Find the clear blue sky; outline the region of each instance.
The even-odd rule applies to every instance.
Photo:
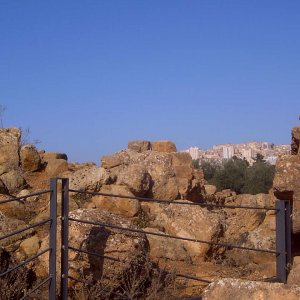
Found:
[[[300,125],[298,118],[300,111],[300,0],[271,0],[187,0],[183,1],[165,0],[78,0],[66,1],[0,0],[0,104],[8,106],[4,118],[4,125],[30,128],[32,137],[43,141],[38,147],[51,151],[61,151],[67,153],[71,161],[94,161],[99,163],[100,156],[125,148],[129,139],[169,139],[175,141],[179,150],[194,145],[206,147],[219,143],[264,140],[279,143],[289,143],[291,126]]]

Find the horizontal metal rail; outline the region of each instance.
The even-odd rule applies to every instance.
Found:
[[[51,221],[50,217],[49,219],[44,220],[29,226],[15,231],[8,234],[0,237],[0,241],[7,238],[12,236],[23,232],[31,229],[45,224]]]
[[[67,248],[76,252],[80,252],[85,254],[90,255],[96,256],[100,258],[103,258],[114,261],[124,263],[124,261],[122,261],[119,259],[112,257],[104,255],[102,255],[98,253],[87,251],[77,248],[70,246]]]
[[[182,240],[194,242],[198,243],[202,243],[210,245],[214,245],[228,248],[232,248],[245,250],[261,252],[276,254],[277,255],[278,254],[276,251],[267,249],[259,249],[250,247],[246,247],[230,244],[219,243],[196,239],[180,237],[171,235],[156,233],[148,231],[136,229],[129,228],[113,225],[106,224],[102,223],[83,220],[73,218],[69,218],[70,221],[100,226],[110,228],[126,231],[146,234],[168,238]]]
[[[277,211],[279,210],[273,207],[269,207],[247,206],[225,205],[213,204],[203,203],[189,202],[179,201],[175,201],[156,199],[152,199],[141,197],[135,197],[120,195],[103,193],[87,191],[79,190],[69,189],[70,192],[86,194],[95,195],[105,196],[110,197],[114,197],[124,199],[132,199],[137,200],[143,202],[148,202],[170,204],[192,205],[193,206],[213,207],[220,208],[228,208],[233,209],[237,208],[248,209],[262,210],[273,211]]]
[[[35,255],[19,264],[18,265],[11,268],[0,274],[0,278],[13,271],[27,264],[40,256],[44,254],[50,250],[50,248],[47,249]]]
[[[3,200],[0,201],[0,205],[6,203],[15,201],[19,201],[30,197],[35,196],[46,194],[51,192],[53,190],[44,190],[46,191],[42,191],[30,194],[24,196],[11,198]]]
[[[37,290],[42,286],[45,284],[50,280],[51,280],[51,277],[50,276],[44,280],[37,285],[23,296],[20,300],[22,300],[26,299],[26,298]]]
[[[68,248],[76,252],[80,252],[89,255],[91,255],[110,260],[126,264],[129,261],[122,260],[108,256],[102,255],[98,253],[87,251],[77,248],[75,248],[71,246]],[[211,283],[211,282],[200,278],[194,277],[188,275],[182,274],[174,274],[178,277],[182,277],[184,278],[193,280],[207,283]],[[133,263],[133,265],[135,265],[143,267],[143,264]]]

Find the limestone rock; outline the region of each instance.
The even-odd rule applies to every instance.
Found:
[[[296,127],[295,126],[292,130],[292,139],[291,150],[291,154],[294,155],[300,154],[299,146],[300,138],[300,126]]]
[[[26,186],[26,182],[24,178],[20,173],[18,170],[12,170],[0,176],[0,178],[8,190],[10,194],[12,194],[16,192],[22,188]]]
[[[22,220],[25,219],[25,209],[24,204],[20,201],[12,201],[10,202],[2,203],[0,206],[0,211],[5,217],[9,218]],[[0,201],[8,199],[11,198],[6,195],[0,195]]]
[[[138,213],[140,208],[140,204],[138,200],[132,199],[124,199],[116,197],[106,196],[95,196],[91,199],[96,208],[104,209],[109,211],[117,215],[128,217],[135,217]],[[118,185],[103,185],[100,191],[101,193],[118,195],[129,196],[135,197],[129,190],[126,186]]]
[[[104,168],[100,168],[96,166],[89,166],[91,167],[86,167],[78,170],[73,173],[72,172],[70,176],[69,183],[70,189],[95,191],[95,192],[99,191],[102,185],[108,183],[109,177],[108,173],[107,172]]]
[[[36,254],[37,254],[38,250],[39,250],[40,244],[39,238],[35,235],[33,236],[28,238],[21,242],[20,247],[24,253],[25,253],[27,257],[30,257]]]
[[[186,250],[184,242],[179,240],[166,238],[159,236],[149,234],[145,234],[149,243],[150,258],[154,261],[159,261],[160,259],[164,260],[166,259],[174,261],[190,261],[191,259],[187,250]],[[153,233],[166,234],[154,228],[145,228],[144,231]]]
[[[205,185],[204,186],[204,187],[206,194],[210,196],[210,195],[214,195],[215,194],[217,189],[216,186],[212,185],[207,185],[209,184]]]
[[[255,281],[245,281],[237,279],[233,279],[225,278],[212,283],[207,287],[203,295],[203,300],[218,300],[220,299],[225,300],[240,299],[255,300],[259,299],[266,300],[270,299],[275,300],[289,299],[290,300],[296,300],[300,298],[300,288],[297,286],[291,286],[279,283],[270,283]]]
[[[40,169],[42,165],[41,164],[41,159],[39,153],[36,148],[32,145],[25,145],[21,147],[20,154],[21,165],[24,172],[32,172],[36,171]]]
[[[122,162],[117,155],[114,155],[110,156],[103,156],[101,161],[101,165],[103,168],[108,169],[116,167],[122,164]]]
[[[5,215],[0,211],[0,228],[2,233],[8,234],[17,230],[22,229],[27,226],[29,225],[24,222],[24,221],[12,218],[10,218]],[[25,231],[7,238],[0,241],[0,247],[4,247],[9,250],[12,251],[18,250],[17,249],[22,239],[26,238],[32,235],[33,230],[31,229],[26,231]]]
[[[163,152],[171,153],[172,152],[177,152],[177,150],[176,146],[173,142],[165,140],[160,140],[162,141],[154,141],[151,143],[152,149],[152,151]]]
[[[62,159],[67,161],[68,159],[67,155],[65,153],[51,152],[43,152],[45,153],[41,153],[41,156],[44,161],[47,162],[50,160]]]
[[[6,166],[10,169],[14,169],[18,168],[19,164],[19,149],[21,132],[20,129],[16,128],[1,128],[0,131],[0,165],[2,165]]]
[[[135,140],[137,141],[132,141],[128,142],[128,149],[133,150],[139,152],[144,152],[151,149],[151,143],[149,141],[143,140]]]
[[[293,258],[292,269],[289,274],[288,277],[287,283],[292,285],[294,284],[299,286],[300,284],[300,256],[296,256],[294,257]]]
[[[66,160],[64,159],[51,159],[47,161],[46,171],[50,177],[56,177],[61,175],[65,172],[68,171],[68,164]]]
[[[170,204],[170,205],[151,203],[143,203],[142,207],[149,215],[151,220],[151,227],[162,230],[167,234],[173,235],[186,238],[196,239],[204,241],[211,241],[218,237],[221,228],[220,225],[220,219],[218,215],[198,206]],[[210,245],[203,243],[199,243],[187,241],[181,241],[187,251],[193,262],[204,261],[206,253],[210,250]],[[185,202],[189,204],[189,201]]]
[[[9,194],[9,192],[7,188],[1,179],[0,180],[0,194]]]
[[[277,160],[276,165],[275,177],[273,183],[273,187],[274,193],[277,198],[281,200],[290,200],[293,204],[292,218],[293,224],[293,233],[300,233],[300,187],[299,183],[300,177],[300,155],[286,155],[281,157]]]
[[[116,184],[121,185],[126,185],[132,193],[136,196],[143,196],[147,195],[151,187],[151,182],[152,180],[150,174],[149,174],[144,166],[137,164],[132,164],[127,167],[124,168],[118,173],[117,180]]]
[[[110,183],[123,184],[129,187],[132,193],[137,196],[144,196],[168,201],[181,198],[196,201],[202,200],[203,188],[203,172],[199,169],[200,173],[193,169],[191,157],[188,153],[171,153],[151,151],[139,152],[130,149],[121,151],[111,156],[105,156],[102,160],[102,166],[108,171],[110,178]]]

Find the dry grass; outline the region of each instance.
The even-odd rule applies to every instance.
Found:
[[[100,281],[93,281],[91,277],[84,278],[85,284],[76,287],[72,292],[71,298],[74,300],[90,300],[99,299],[103,300],[114,299],[126,299],[135,300],[139,299],[148,300],[163,300],[180,299],[178,296],[182,287],[177,283],[175,270],[170,271],[165,269],[161,269],[151,262],[147,256],[139,255],[132,263],[129,268],[120,275],[116,276],[112,275],[110,277]]]

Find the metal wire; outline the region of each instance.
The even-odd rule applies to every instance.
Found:
[[[208,207],[225,208],[235,209],[236,208],[249,209],[262,210],[273,211],[277,211],[279,210],[273,207],[266,207],[250,206],[246,206],[224,205],[215,204],[201,203],[189,202],[179,201],[175,201],[156,199],[152,199],[141,197],[135,197],[120,195],[111,194],[95,192],[79,190],[69,189],[70,192],[80,193],[93,195],[97,195],[110,197],[114,197],[124,199],[131,199],[138,200],[142,202],[146,202],[175,204],[187,205],[198,206]]]
[[[25,299],[31,294],[37,290],[51,279],[50,275],[49,277],[44,280],[37,285],[26,294],[19,300],[23,300]]]
[[[53,191],[51,190],[47,190],[43,191],[34,193],[19,197],[16,197],[8,199],[2,200],[0,201],[0,205],[6,203],[15,201],[19,201],[33,196],[36,196],[49,193]]]
[[[52,220],[49,217],[49,219],[41,221],[33,225],[31,225],[27,227],[20,229],[6,235],[0,237],[0,240],[3,240],[4,239],[20,233],[36,227],[43,225],[48,222]]]
[[[11,272],[21,267],[35,259],[47,252],[52,248],[49,248],[39,253],[24,261],[16,266],[15,266],[12,268],[11,268],[0,274],[0,277],[2,277]]]
[[[151,235],[159,236],[167,238],[182,240],[213,245],[229,248],[233,248],[247,250],[261,252],[276,254],[278,254],[276,251],[267,249],[259,249],[250,247],[246,247],[230,244],[219,243],[207,241],[196,239],[180,237],[176,236],[157,233],[137,229],[125,228],[120,226],[112,225],[84,220],[77,219],[73,218],[69,218],[70,221],[74,221],[76,222],[94,225],[110,228],[122,230],[132,232],[141,233]]]

